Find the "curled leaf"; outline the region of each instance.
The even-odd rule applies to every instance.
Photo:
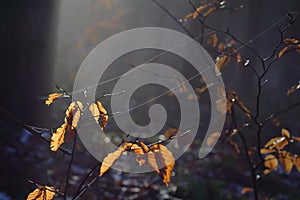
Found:
[[[64,139],[66,131],[67,124],[65,123],[61,125],[62,126],[58,128],[52,136],[51,139],[50,145],[51,151],[57,151],[60,146],[64,143]]]
[[[97,102],[97,106],[100,113],[101,119],[102,120],[101,123],[101,129],[103,130],[106,125],[107,125],[108,117],[106,109],[104,108],[101,102],[97,101],[96,104]]]
[[[284,38],[284,43],[291,43],[295,44],[299,43],[299,40],[292,38],[286,38],[285,40]]]
[[[288,130],[283,128],[281,131],[282,136],[286,137],[288,140],[290,138],[290,134]]]
[[[293,167],[294,162],[295,158],[291,153],[284,151],[280,151],[278,156],[281,164],[288,175],[290,173]]]
[[[56,100],[62,96],[64,95],[61,93],[52,93],[54,94],[49,94],[48,98],[45,102],[45,104],[49,106],[51,104]]]
[[[216,67],[215,71],[217,76],[221,75],[221,71],[224,66],[228,64],[230,60],[230,56],[228,55],[220,55],[222,56],[218,56],[216,60]]]
[[[210,15],[216,11],[218,9],[215,7],[211,7],[208,11],[203,14],[203,17],[206,17]]]
[[[298,90],[300,89],[300,82],[294,85],[290,88],[288,89],[287,94],[288,96],[292,94]]]
[[[264,164],[267,169],[266,168],[263,172],[264,174],[268,174],[272,171],[276,169],[277,169],[278,165],[278,161],[274,155],[270,154],[271,155],[267,155],[265,158],[265,160]]]
[[[52,200],[54,198],[55,194],[54,189],[55,191],[54,187],[50,186],[38,186],[38,188],[36,189],[27,196],[27,200]]]
[[[264,148],[269,149],[275,149],[280,150],[282,149],[289,144],[289,142],[287,138],[285,137],[276,137],[274,138],[273,138],[266,143],[264,147]]]
[[[277,59],[278,58],[280,58],[281,57],[291,49],[293,48],[291,47],[293,46],[289,45],[285,47],[278,53]]]
[[[244,187],[241,191],[242,196],[243,195],[249,192],[253,192],[253,188],[251,187]]]
[[[204,4],[206,5],[202,5],[196,8],[196,11],[199,13],[203,11],[205,9],[211,5],[207,4]]]

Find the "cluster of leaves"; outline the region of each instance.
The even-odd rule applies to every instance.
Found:
[[[132,143],[128,142],[122,142],[119,146],[116,151],[108,154],[104,159],[100,167],[99,177],[103,175],[115,162],[121,155],[126,156],[127,152],[133,152],[136,156],[136,160],[140,166],[147,164],[156,172],[160,175],[166,187],[170,181],[175,161],[172,153],[162,144],[163,140],[155,143],[147,145],[142,142],[136,142]],[[76,128],[78,128],[81,117],[85,110],[89,110],[96,122],[100,127],[102,131],[103,131],[108,121],[108,113],[99,100],[94,103],[91,103],[86,106],[80,101],[75,101],[70,103],[66,111],[66,115],[64,119],[64,123],[58,128],[55,131],[52,135],[50,143],[50,150],[56,152],[65,141],[69,142],[77,133]],[[55,194],[60,192],[52,186],[41,186],[36,183],[37,187],[33,192],[28,195],[27,200],[40,199],[50,200],[54,198]],[[58,99],[64,97],[71,97],[63,93],[55,93],[49,94],[48,98],[44,103],[49,106]],[[176,135],[178,129],[170,129],[166,131],[165,136],[166,140],[171,139]]]
[[[264,164],[266,168],[263,172],[264,174],[268,174],[272,171],[277,169],[278,167],[278,158],[280,162],[286,173],[289,174],[294,166],[297,168],[300,173],[300,157],[296,154],[283,150],[286,146],[295,141],[300,141],[300,138],[298,137],[291,136],[288,130],[286,129],[282,129],[281,134],[281,136],[276,137],[269,140],[260,151],[261,151],[262,154],[267,154],[265,158],[265,160]]]

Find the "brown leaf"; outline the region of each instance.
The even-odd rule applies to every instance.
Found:
[[[104,108],[101,102],[97,101],[96,103],[97,103],[98,110],[99,110],[102,122],[101,123],[101,129],[103,130],[106,125],[107,125],[108,117],[106,109]]]
[[[165,139],[169,139],[171,137],[176,135],[178,131],[178,130],[174,128],[170,128],[166,130],[164,134],[165,138]]]
[[[295,44],[299,43],[299,40],[292,38],[287,38],[283,40],[285,41],[283,42],[287,43],[291,43]]]
[[[204,4],[206,5],[202,5],[196,8],[196,11],[199,13],[203,11],[205,9],[211,5],[207,4]]]
[[[290,134],[288,130],[283,128],[282,128],[281,132],[282,136],[286,137],[288,140],[290,138]]]
[[[293,167],[294,161],[295,159],[293,155],[291,155],[291,153],[284,151],[280,151],[278,157],[280,161],[280,162],[287,174],[289,174],[291,171]]]
[[[155,158],[156,160],[161,157],[164,167],[159,170],[159,173],[160,175],[163,179],[163,181],[167,187],[170,180],[172,173],[173,168],[175,164],[175,161],[172,152],[169,151],[164,145],[160,144],[155,144],[149,148],[154,152]],[[156,169],[156,165],[152,168]],[[157,166],[159,166],[158,163]],[[147,158],[149,159],[149,157]],[[151,159],[153,159],[152,157]],[[149,162],[149,160],[147,161]],[[151,164],[150,165],[151,167]]]
[[[288,89],[287,94],[288,96],[292,94],[298,90],[300,89],[300,82],[294,85],[290,88]]]
[[[264,174],[268,174],[272,171],[276,169],[277,169],[278,165],[278,161],[275,156],[270,154],[271,155],[267,155],[265,158],[265,160],[264,164],[267,169],[266,168],[263,172]]]
[[[293,140],[300,141],[300,137],[292,137]]]
[[[221,134],[220,132],[216,132],[211,134],[210,134],[206,141],[206,145],[210,147],[214,145],[217,141]]]
[[[274,149],[267,149],[263,148],[261,149],[260,150],[261,155],[262,154],[266,154],[276,152],[276,150]]]
[[[198,16],[199,14],[196,10],[193,14],[193,19],[196,19]]]
[[[253,188],[251,187],[244,187],[241,191],[242,196],[243,195],[249,192],[253,192]]]
[[[217,8],[215,7],[211,7],[208,11],[203,14],[203,17],[207,17],[208,16],[217,10]]]
[[[45,102],[45,104],[49,106],[51,104],[56,100],[62,96],[64,95],[61,93],[52,93],[54,94],[49,94],[48,98]]]
[[[113,152],[108,154],[104,159],[100,168],[100,171],[99,176],[102,176],[114,163],[122,154],[125,150],[131,146],[133,145],[130,143],[126,143],[124,144],[117,149],[117,150]]]
[[[97,105],[95,103],[91,103],[89,106],[89,109],[97,124],[98,122],[99,124],[100,112]]]
[[[219,52],[223,52],[227,47],[222,41],[220,44],[219,42],[218,49]]]
[[[66,131],[67,125],[65,122],[64,124],[60,125],[62,126],[58,128],[52,136],[51,139],[50,145],[51,151],[57,151],[60,146],[64,143],[64,139]]]
[[[217,76],[221,75],[221,71],[224,66],[228,64],[230,60],[230,56],[228,55],[220,55],[222,56],[218,56],[216,60],[216,67],[215,71]]]
[[[287,138],[285,137],[276,137],[274,138],[273,138],[266,143],[264,147],[264,148],[269,149],[275,149],[280,150],[282,149],[289,144],[289,142]]]
[[[38,188],[36,189],[27,196],[27,200],[52,200],[54,197],[55,196],[54,187],[50,186],[38,186]]]
[[[288,52],[292,47],[293,46],[289,45],[285,47],[278,53],[277,59],[278,58],[282,57],[286,52],[287,54],[287,50]]]
[[[184,20],[186,21],[192,18],[193,17],[193,13],[189,13],[189,14],[185,16]]]
[[[295,156],[294,163],[294,164],[296,168],[298,171],[299,173],[300,171],[300,158],[298,155],[296,158]]]

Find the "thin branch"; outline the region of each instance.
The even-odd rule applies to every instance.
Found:
[[[5,109],[4,107],[0,106],[0,113],[1,111],[4,115],[5,116],[12,121],[22,128],[28,131],[34,135],[40,138],[44,141],[50,144],[51,141],[48,139],[42,136],[42,133],[48,132],[50,133],[53,131],[49,129],[47,130],[49,131],[38,131],[38,128],[27,125],[22,121],[12,114]],[[71,153],[67,150],[61,147],[60,146],[58,150],[67,155],[71,155]]]

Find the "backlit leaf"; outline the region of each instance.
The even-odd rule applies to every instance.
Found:
[[[241,190],[241,194],[243,194],[243,195],[249,192],[253,192],[253,188],[251,187],[245,187]]]
[[[280,58],[281,57],[291,49],[293,47],[290,45],[285,47],[278,53],[277,59],[278,58]]]
[[[294,158],[295,159],[293,155],[291,155],[291,153],[284,151],[280,151],[278,157],[280,161],[280,162],[287,174],[289,174],[291,171],[293,167],[294,162]]]
[[[203,17],[207,17],[208,16],[217,10],[217,8],[215,7],[211,7],[208,11],[203,14]]]
[[[264,147],[264,148],[269,149],[275,149],[280,150],[284,148],[285,146],[289,144],[289,142],[287,138],[285,137],[277,137],[273,138],[266,143]]]
[[[288,130],[283,128],[281,131],[282,136],[287,137],[285,138],[290,138],[290,134]]]
[[[188,13],[190,14],[186,15],[184,20],[186,21],[192,18],[193,17],[193,13]]]
[[[298,171],[299,173],[300,171],[300,158],[298,155],[296,158],[295,156],[294,163],[294,164],[296,168]]]
[[[262,148],[260,151],[261,154],[266,154],[276,152],[276,150],[274,149],[268,149]]]
[[[277,169],[278,165],[278,161],[276,157],[275,156],[270,154],[271,155],[267,155],[265,158],[265,160],[264,164],[267,169],[266,168],[263,172],[264,174],[268,174],[272,171],[276,169]]]
[[[120,146],[117,150],[113,152],[108,154],[104,159],[100,168],[100,171],[99,176],[102,176],[114,163],[122,154],[130,145],[129,143],[125,143],[124,145]]]
[[[171,137],[176,135],[178,131],[178,130],[174,128],[170,128],[166,130],[164,134],[165,138],[165,139],[169,139]]]
[[[95,103],[92,103],[89,105],[89,109],[97,124],[99,122],[100,114],[100,112],[97,105]]]
[[[197,11],[193,13],[193,19],[196,19],[198,17],[199,13]]]
[[[107,125],[108,117],[106,109],[104,108],[101,102],[97,101],[96,103],[97,103],[98,110],[100,111],[101,121],[102,119],[101,124],[101,129],[103,130],[106,125]]]
[[[67,124],[65,123],[61,125],[62,126],[58,128],[52,136],[51,139],[50,145],[51,151],[57,151],[59,147],[63,144],[66,131]]]
[[[283,40],[285,41],[283,42],[287,43],[291,43],[295,44],[299,43],[299,40],[292,38],[287,38]]]
[[[27,200],[52,200],[54,197],[55,196],[54,187],[50,186],[38,186],[38,188],[36,189],[27,196]]]
[[[45,104],[49,106],[51,104],[56,100],[62,96],[64,95],[61,93],[52,93],[54,94],[49,94],[48,98],[45,102]]]
[[[211,33],[210,36],[210,40],[213,47],[216,47],[218,40],[218,39],[215,33]]]
[[[196,10],[199,14],[201,12],[209,6],[211,5],[207,4],[204,4],[206,5],[202,5],[196,8]]]
[[[228,64],[230,60],[230,56],[228,55],[220,55],[222,56],[218,56],[216,60],[216,67],[215,71],[217,76],[221,75],[221,71],[224,66]]]

